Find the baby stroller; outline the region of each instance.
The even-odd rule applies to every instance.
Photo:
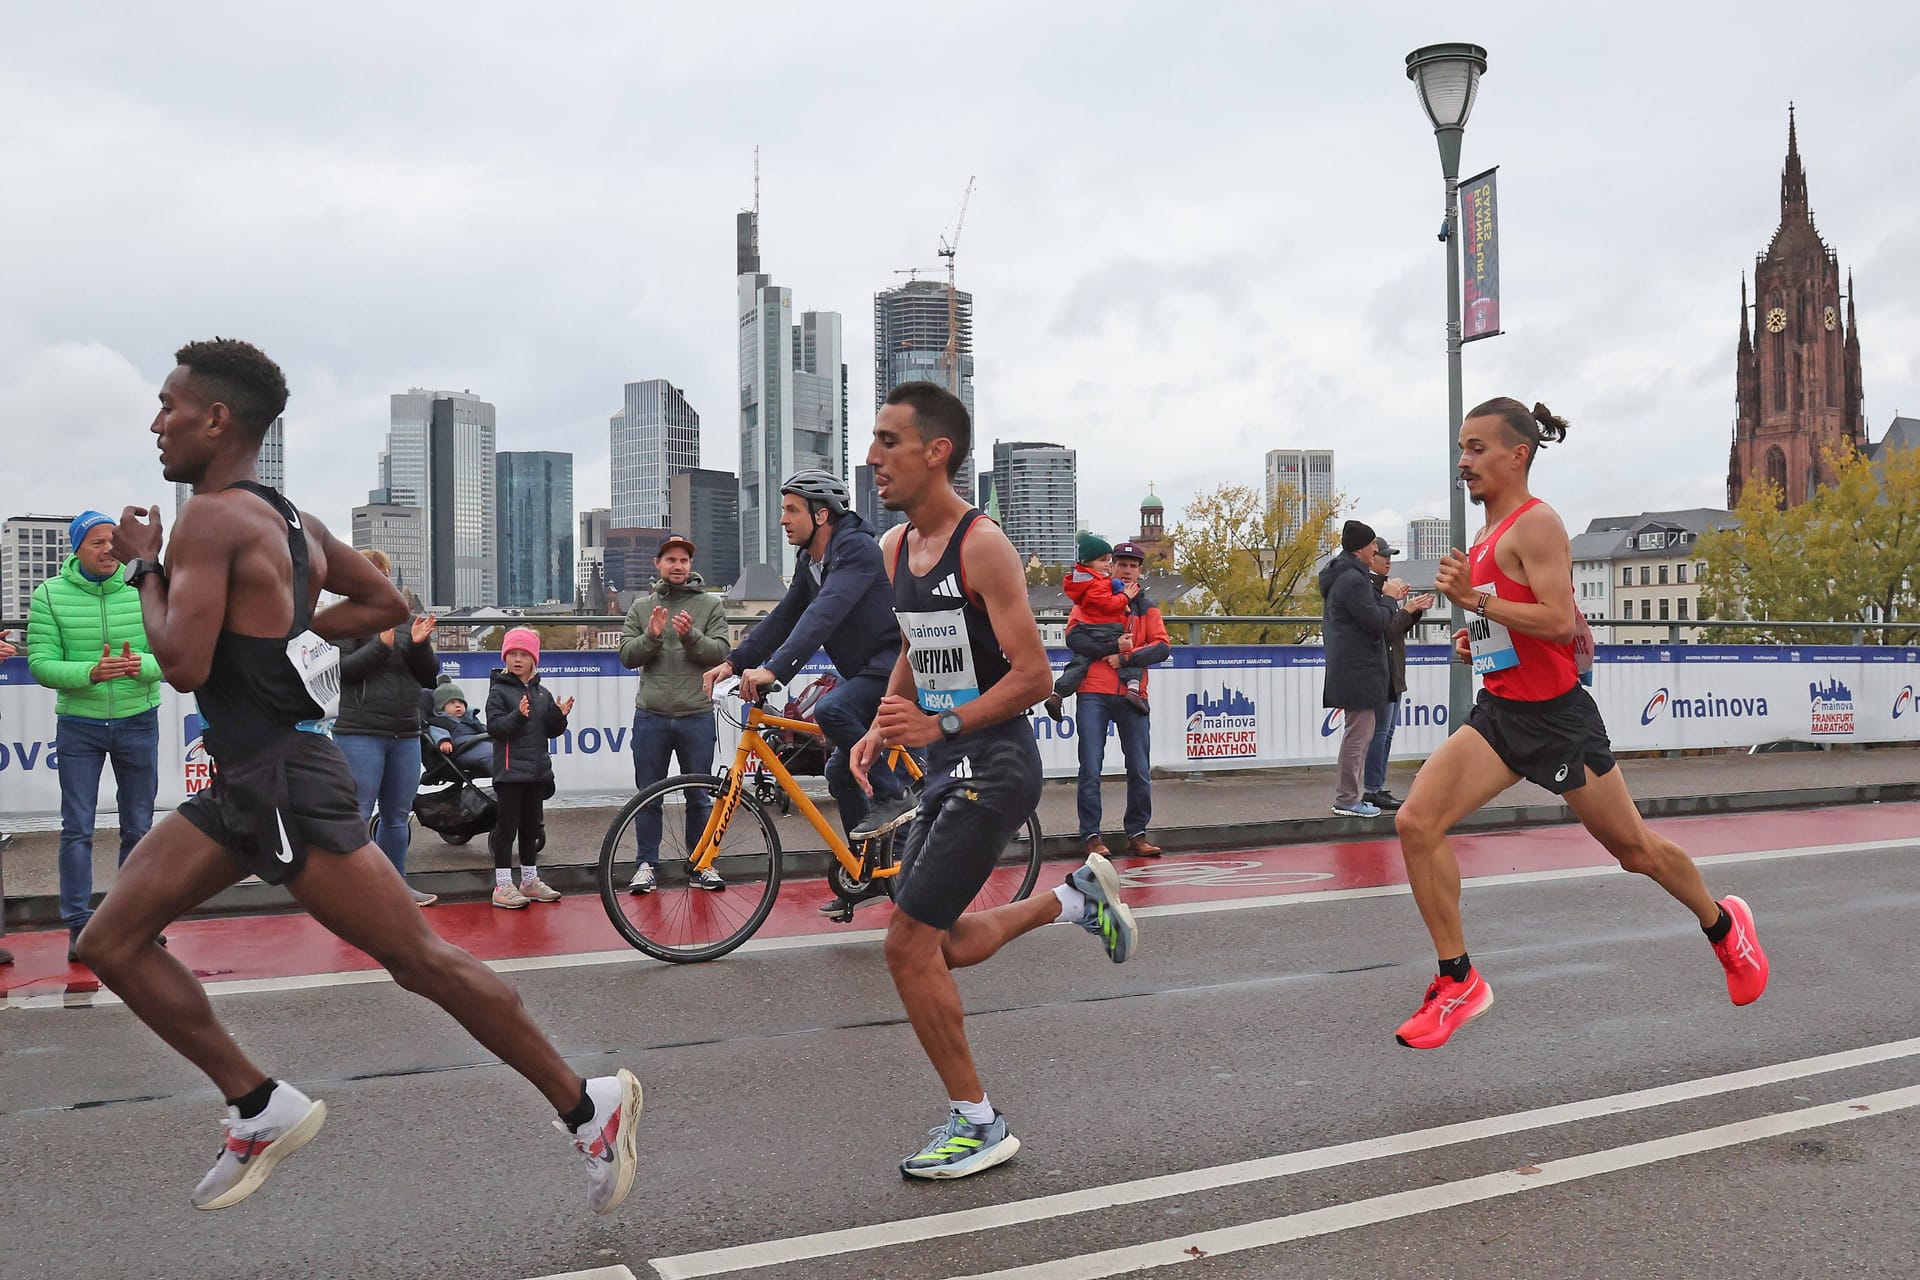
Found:
[[[422,825],[440,834],[447,843],[461,845],[493,828],[497,809],[490,777],[465,770],[439,750],[432,739],[423,733],[421,739],[423,766],[422,777],[413,806],[413,814]]]

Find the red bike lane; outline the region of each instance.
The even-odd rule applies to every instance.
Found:
[[[1405,884],[1397,840],[1385,838],[1179,854],[1156,859],[1116,858],[1127,886],[1127,902],[1136,907],[1194,907],[1276,896],[1387,888]],[[378,968],[367,955],[335,938],[303,913],[188,920],[168,928],[171,952],[206,982],[225,983],[363,973]],[[443,937],[490,963],[629,953],[593,893],[574,893],[557,903],[506,912],[481,901],[427,907],[426,918]],[[1697,857],[1920,838],[1920,802],[1668,819],[1651,824]],[[1577,825],[1458,835],[1453,842],[1465,878],[1607,867],[1610,857]],[[85,966],[66,964],[64,930],[6,934],[17,963],[0,967],[0,999],[15,1004],[38,997],[84,996],[99,986]],[[865,934],[886,924],[891,905],[880,901],[858,911],[851,926],[828,921],[816,912],[830,895],[823,879],[789,880],[755,941],[799,944],[852,930]],[[1043,866],[1037,893],[1058,885],[1072,864],[1062,861]]]

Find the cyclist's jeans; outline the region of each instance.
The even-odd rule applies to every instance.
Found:
[[[843,680],[819,701],[815,714],[827,740],[834,748],[824,768],[829,789],[838,805],[844,830],[850,830],[869,812],[869,800],[852,777],[848,759],[849,750],[869,731],[888,684],[887,676],[869,673]],[[904,785],[892,770],[877,765],[870,774],[875,799],[884,800],[899,795]]]
[[[636,786],[643,790],[668,776],[669,756],[677,756],[680,774],[711,774],[716,743],[715,719],[709,711],[685,716],[665,716],[636,708],[632,734]],[[638,861],[657,864],[662,831],[662,807],[657,805],[636,813],[634,821]],[[677,853],[690,854],[696,848],[711,809],[711,799],[700,791],[685,791],[687,842]]]

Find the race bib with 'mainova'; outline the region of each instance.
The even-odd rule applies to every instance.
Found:
[[[908,655],[921,709],[935,713],[954,709],[979,697],[980,691],[963,609],[902,613],[898,614],[908,646]]]

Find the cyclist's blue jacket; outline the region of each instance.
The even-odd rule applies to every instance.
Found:
[[[726,658],[736,673],[764,665],[782,682],[788,682],[822,645],[841,678],[871,673],[886,677],[895,665],[902,638],[893,609],[893,592],[878,543],[861,517],[850,510],[835,520],[818,583],[809,554],[798,552],[792,581],[781,601]]]

